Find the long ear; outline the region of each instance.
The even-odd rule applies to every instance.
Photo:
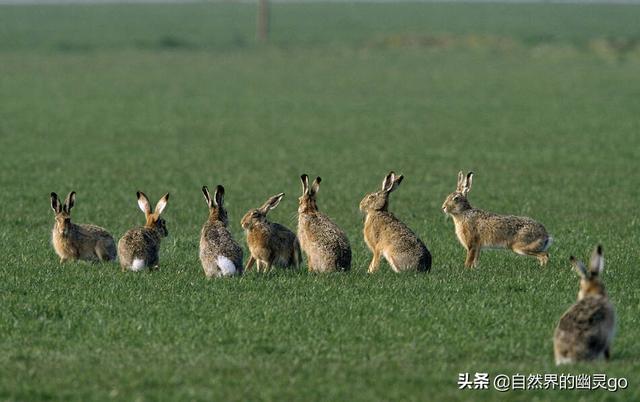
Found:
[[[212,208],[213,206],[213,201],[211,197],[207,186],[203,186],[202,189],[203,195],[204,193],[205,200],[209,208]]]
[[[604,263],[603,250],[601,245],[597,245],[594,250],[591,257],[589,269],[592,275],[597,275],[603,272],[604,267]]]
[[[214,196],[214,205],[218,207],[222,207],[224,202],[224,195],[225,191],[223,186],[221,185],[217,185],[216,190]]]
[[[579,260],[577,260],[574,256],[570,256],[570,261],[573,267],[578,274],[581,278],[586,279],[590,276],[589,275],[585,266],[583,262]]]
[[[62,207],[60,203],[57,195],[55,192],[51,192],[50,194],[51,200],[51,207],[55,213],[59,213],[62,211]]]
[[[285,194],[284,193],[280,193],[271,197],[260,207],[260,211],[264,213],[265,214],[270,210],[272,210],[276,208],[279,204]]]
[[[73,191],[68,194],[63,206],[63,210],[69,214],[71,210],[75,204],[75,199],[76,195],[75,191]]]
[[[464,186],[464,182],[465,178],[464,173],[461,171],[459,171],[457,181],[457,187],[456,187],[458,192],[462,192]]]
[[[160,199],[156,205],[154,213],[157,217],[158,216],[163,212],[167,205],[169,197],[169,193],[167,193]]]
[[[313,182],[310,188],[310,193],[311,195],[315,195],[319,190],[320,184],[322,179],[320,178],[322,177],[316,177],[316,178]]]
[[[137,195],[138,203],[139,207],[145,215],[150,215],[151,213],[151,209],[149,201],[147,197],[143,192],[139,191],[137,191]]]
[[[398,188],[402,181],[403,181],[404,177],[403,175],[395,176],[395,173],[393,176],[393,180],[390,188],[387,190],[389,193],[394,191]]]
[[[307,174],[302,174],[300,178],[301,178],[302,188],[302,194],[308,194],[309,190],[309,178]]]
[[[383,180],[381,188],[382,191],[389,191],[393,183],[395,173],[392,171],[387,174]]]
[[[466,196],[469,192],[471,189],[473,176],[473,172],[469,172],[464,180],[463,186],[461,191],[464,196]]]

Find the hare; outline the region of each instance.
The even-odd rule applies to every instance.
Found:
[[[295,234],[284,226],[277,223],[268,222],[266,215],[269,211],[276,208],[284,196],[284,192],[271,197],[259,208],[249,210],[241,220],[241,226],[246,232],[247,242],[251,254],[245,268],[247,272],[255,262],[259,273],[262,269],[266,272],[273,266],[298,268],[301,262],[302,257],[299,243]]]
[[[207,278],[216,277],[238,275],[242,273],[242,266],[243,252],[241,248],[233,238],[227,227],[228,223],[227,213],[223,206],[224,202],[224,187],[218,184],[213,198],[211,197],[207,187],[203,185],[202,190],[209,209],[209,216],[202,228],[200,237],[199,256],[205,274]]]
[[[113,261],[116,257],[116,249],[113,237],[103,228],[98,226],[87,224],[75,224],[71,222],[70,212],[75,203],[76,194],[73,190],[68,195],[63,205],[55,192],[50,193],[51,201],[51,206],[55,214],[55,222],[52,234],[52,242],[55,252],[60,258],[60,263],[64,263],[69,260],[106,261]]]
[[[158,202],[153,213],[147,196],[143,192],[137,191],[138,206],[146,216],[146,222],[144,226],[131,229],[125,233],[119,241],[118,248],[120,263],[123,271],[130,270],[135,272],[140,271],[148,267],[153,269],[158,268],[160,244],[163,237],[168,237],[168,232],[165,220],[160,217],[167,205],[169,197],[169,193],[165,194]]]
[[[543,225],[527,217],[500,215],[474,208],[470,204],[467,197],[472,185],[473,171],[464,176],[463,172],[459,172],[456,192],[449,194],[442,206],[443,212],[453,217],[456,235],[467,252],[465,267],[473,267],[477,266],[481,250],[485,248],[507,248],[521,255],[536,256],[541,265],[548,263],[548,255],[547,251],[553,240]]]
[[[392,170],[383,180],[381,190],[366,195],[359,204],[360,210],[366,214],[364,225],[364,238],[367,245],[374,255],[368,269],[369,273],[377,272],[381,255],[385,257],[394,272],[399,272],[411,270],[424,271],[430,271],[432,257],[428,249],[415,233],[388,210],[390,193],[396,190],[404,178],[402,175],[396,176]]]
[[[577,302],[562,315],[554,333],[554,352],[556,365],[598,359],[603,357],[608,360],[611,353],[611,345],[615,330],[615,310],[608,298],[605,288],[600,278],[604,267],[604,262],[602,246],[598,245],[593,252],[588,270],[582,262],[571,256],[570,261],[580,277],[580,289],[578,295]]]
[[[302,249],[307,256],[308,272],[317,272],[348,271],[351,267],[351,251],[348,239],[343,231],[325,215],[318,210],[316,196],[320,186],[321,178],[317,177],[310,187],[308,176],[304,173],[301,177],[302,185],[302,195],[299,199],[298,218],[298,238]]]

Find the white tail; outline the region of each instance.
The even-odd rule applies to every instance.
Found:
[[[219,255],[216,260],[217,264],[221,271],[223,276],[225,276],[234,275],[236,272],[236,268],[233,262],[225,256]]]
[[[145,267],[145,261],[142,259],[134,259],[131,266],[131,270],[135,272],[137,272],[143,270]]]

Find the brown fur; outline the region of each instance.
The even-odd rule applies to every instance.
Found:
[[[316,196],[319,189],[321,178],[317,177],[313,184],[309,187],[308,176],[304,173],[301,177],[303,189],[302,195],[299,199],[298,218],[298,237],[301,248],[307,256],[308,268],[310,272],[319,272],[346,271],[351,268],[351,251],[348,239],[343,231],[325,215],[318,210]]]
[[[60,258],[60,264],[70,260],[82,260],[96,262],[113,261],[116,257],[116,249],[113,237],[103,228],[98,226],[87,224],[75,224],[71,222],[70,212],[75,203],[75,192],[70,192],[64,204],[60,204],[57,194],[52,192],[51,195],[51,206],[55,213],[55,222],[52,233],[52,241],[53,247],[56,253]]]
[[[571,256],[571,262],[580,276],[580,290],[578,294],[578,301],[563,314],[554,333],[554,351],[556,365],[604,358],[609,360],[611,351],[611,343],[613,339],[615,330],[615,311],[613,306],[610,302],[604,286],[600,278],[604,266],[602,247],[597,246],[592,256],[589,271],[585,268],[583,263]]]
[[[123,272],[127,270],[138,270],[148,267],[153,269],[158,268],[160,246],[162,238],[167,237],[168,233],[165,220],[159,217],[167,204],[169,197],[168,193],[163,196],[157,204],[154,212],[151,212],[150,204],[146,195],[141,192],[137,192],[138,201],[138,205],[145,215],[146,222],[144,226],[131,229],[124,234],[118,243],[118,250],[121,268]],[[145,267],[139,268],[134,267],[134,260],[142,260]]]
[[[199,256],[206,277],[220,277],[225,275],[218,263],[218,259],[221,255],[231,261],[235,267],[234,274],[238,275],[242,274],[242,266],[243,252],[241,248],[233,238],[227,227],[228,223],[227,213],[223,206],[224,198],[224,187],[218,184],[214,197],[210,197],[208,189],[205,185],[202,190],[209,209],[209,216],[202,228],[200,237]]]
[[[285,193],[281,193],[270,198],[259,208],[250,210],[242,217],[241,226],[245,230],[248,244],[251,255],[244,270],[248,271],[255,261],[258,272],[262,270],[266,272],[273,266],[288,268],[293,267],[298,268],[301,263],[302,257],[299,243],[295,234],[283,225],[268,221],[267,213],[278,205]]]
[[[397,272],[412,270],[427,271],[431,268],[431,255],[428,249],[415,233],[388,210],[389,198],[390,193],[396,189],[403,179],[403,175],[397,176],[391,171],[385,178],[380,191],[367,194],[360,203],[360,210],[366,214],[363,233],[365,241],[373,255],[368,271],[370,273],[377,271],[381,255],[385,257],[393,270]]]
[[[454,219],[456,236],[467,252],[465,267],[475,267],[478,263],[482,248],[507,248],[521,255],[535,256],[543,266],[548,262],[548,255],[547,250],[553,240],[543,225],[527,217],[501,215],[473,208],[467,199],[467,195],[471,188],[473,172],[471,172],[465,177],[463,173],[459,171],[457,190],[448,196],[442,206],[443,211]]]

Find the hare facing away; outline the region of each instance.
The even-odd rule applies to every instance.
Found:
[[[580,276],[580,287],[577,302],[562,315],[554,333],[554,352],[556,365],[566,364],[603,358],[609,360],[611,351],[611,345],[615,330],[615,309],[609,300],[604,286],[600,278],[604,267],[604,261],[602,247],[598,245],[592,255],[589,268],[572,256],[570,260],[574,268]]]
[[[165,194],[158,202],[153,213],[147,196],[143,192],[137,191],[138,206],[145,215],[146,221],[144,226],[131,229],[124,234],[118,243],[118,250],[120,262],[123,271],[130,270],[135,272],[144,270],[146,268],[158,268],[160,246],[162,238],[167,237],[168,233],[165,220],[160,217],[167,205],[169,197],[169,193]]]
[[[271,222],[267,218],[267,213],[276,208],[284,196],[284,192],[271,197],[259,208],[250,210],[242,217],[241,226],[245,231],[249,248],[251,255],[244,270],[249,270],[255,262],[258,273],[263,269],[266,273],[273,266],[288,268],[293,267],[298,268],[302,260],[300,245],[295,234],[283,225]]]
[[[364,239],[373,256],[367,272],[372,273],[378,270],[381,254],[387,260],[393,271],[398,272],[413,270],[422,271],[430,271],[432,258],[428,249],[415,233],[388,210],[390,193],[396,190],[402,181],[404,176],[390,172],[383,180],[381,190],[366,195],[360,203],[360,210],[366,214],[364,225]]]
[[[202,190],[209,209],[209,216],[202,228],[201,233],[199,251],[199,257],[205,274],[207,278],[216,277],[238,275],[242,274],[242,266],[243,252],[239,244],[235,241],[227,228],[228,222],[227,213],[224,207],[224,186],[217,185],[213,199],[207,187],[203,185]]]
[[[507,248],[521,255],[536,256],[541,265],[548,263],[548,255],[547,251],[553,240],[543,225],[527,217],[500,215],[471,207],[467,197],[472,185],[473,172],[466,175],[459,171],[456,191],[448,195],[442,206],[443,212],[451,216],[454,222],[456,235],[467,252],[465,267],[473,267],[477,266],[481,250],[485,248]]]
[[[54,191],[50,194],[51,200],[51,206],[55,214],[55,222],[52,233],[52,241],[53,247],[56,253],[60,258],[60,264],[70,260],[103,261],[113,261],[116,257],[116,248],[114,240],[110,233],[103,228],[98,226],[87,224],[75,224],[71,222],[70,213],[75,204],[76,193],[73,191],[68,194],[64,204],[61,204],[57,195]]]
[[[299,199],[298,218],[298,238],[302,249],[307,257],[308,271],[313,272],[349,271],[351,267],[351,249],[348,239],[343,231],[332,221],[318,210],[316,198],[320,186],[321,178],[317,177],[311,185],[309,185],[309,177],[305,174],[301,175],[302,186],[302,195]]]

